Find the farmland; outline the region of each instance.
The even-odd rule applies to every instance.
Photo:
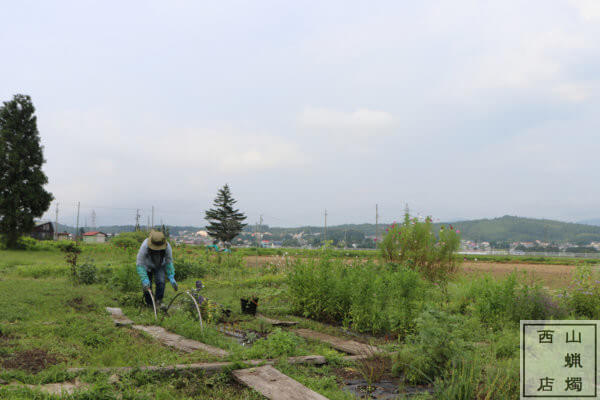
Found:
[[[202,311],[203,329],[186,301],[177,301],[166,317],[155,320],[152,309],[140,308],[141,294],[134,264],[136,248],[120,248],[109,244],[83,245],[76,272],[65,262],[65,253],[54,244],[41,242],[19,251],[0,250],[0,397],[8,399],[34,399],[57,398],[40,390],[49,383],[69,382],[78,389],[62,398],[190,399],[195,398],[261,399],[261,395],[233,380],[232,371],[252,360],[277,359],[276,369],[330,399],[353,399],[356,393],[366,393],[371,382],[388,381],[390,398],[479,398],[512,399],[518,396],[519,319],[597,318],[599,289],[594,283],[595,268],[574,261],[569,265],[554,265],[552,260],[540,260],[536,265],[517,259],[500,262],[465,260],[445,284],[428,280],[417,270],[385,263],[377,252],[350,253],[333,250],[267,252],[263,250],[242,249],[231,254],[217,254],[198,247],[174,247],[175,268],[181,291],[192,288],[198,278],[204,283],[203,295],[210,300]],[[137,325],[159,325],[171,332],[226,351],[227,356],[217,356],[201,351],[185,352],[166,346],[142,331],[115,326],[105,308],[118,307]],[[321,340],[306,338],[306,331],[376,346],[382,353],[363,354],[364,360],[349,360],[346,353]],[[231,362],[228,367],[212,375],[199,370],[171,371],[147,371],[140,367],[217,362]],[[258,297],[258,313],[277,319],[298,323],[294,326],[276,327],[262,319],[240,313],[241,297]],[[327,363],[319,365],[290,364],[288,357],[322,355]],[[135,367],[131,370],[110,372],[102,368]],[[169,286],[164,299],[168,302],[176,294]],[[471,390],[469,397],[457,397],[456,393]]]

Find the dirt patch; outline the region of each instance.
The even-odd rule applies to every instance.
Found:
[[[401,395],[409,397],[432,392],[431,387],[421,385],[407,386],[403,383],[401,378],[392,376],[389,372],[384,374],[378,381],[369,385],[357,368],[353,367],[346,367],[332,370],[343,390],[352,394],[357,398],[362,399],[396,399]]]
[[[80,312],[88,312],[95,311],[97,308],[96,304],[88,303],[84,297],[80,296],[76,296],[66,301],[66,305]]]
[[[461,267],[460,274],[464,275],[475,276],[490,274],[494,277],[501,278],[506,276],[515,270],[521,273],[525,272],[533,280],[539,281],[545,286],[555,289],[563,288],[568,286],[572,279],[572,275],[577,266],[569,265],[528,264],[520,263],[504,263],[482,262],[464,262]]]
[[[57,365],[60,361],[58,356],[41,349],[34,349],[30,350],[25,350],[11,354],[1,360],[2,366],[7,369],[14,369],[23,370],[35,374],[52,365]]]

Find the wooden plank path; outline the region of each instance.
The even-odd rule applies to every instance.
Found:
[[[126,317],[120,308],[106,307],[106,310],[110,313],[113,320],[117,326],[131,326],[131,328],[142,331],[148,334],[159,341],[168,346],[173,347],[179,350],[190,353],[197,350],[200,350],[215,356],[224,357],[230,354],[227,351],[216,347],[205,344],[201,342],[186,338],[177,334],[170,332],[159,326],[151,326],[133,325],[133,321]]]
[[[224,357],[230,354],[228,351],[193,340],[168,331],[159,326],[152,326],[132,325],[131,328],[145,332],[165,345],[176,348],[179,350],[190,353],[197,350],[200,350],[215,356]]]
[[[118,308],[106,307],[106,309],[110,314],[116,326],[126,326],[131,325],[134,323],[130,319],[125,316],[120,308]]]
[[[327,400],[327,398],[315,392],[293,379],[285,375],[269,365],[259,367],[232,371],[232,374],[237,381],[248,386],[272,400]]]
[[[78,367],[68,368],[66,372],[73,373],[80,373],[88,371],[92,371],[104,373],[129,373],[137,370],[144,371],[167,372],[169,373],[184,370],[202,370],[208,373],[212,373],[217,372],[229,367],[235,367],[240,362],[213,362],[211,363],[203,363],[181,364],[161,366],[118,367],[106,367],[102,368],[84,367]],[[307,356],[287,357],[287,363],[294,364],[322,365],[327,363],[326,357],[319,355],[311,355]],[[250,360],[242,361],[244,364],[253,366],[268,365],[273,365],[280,361],[279,359],[259,359],[257,360]],[[354,361],[363,356],[345,356],[344,360]]]
[[[260,314],[257,314],[257,317],[274,326],[292,326],[298,324],[298,322],[294,321],[286,321],[270,318]]]
[[[336,349],[352,355],[368,355],[380,352],[380,350],[375,346],[370,345],[351,340],[348,340],[326,334],[308,329],[299,329],[292,331],[296,334],[307,339],[318,340],[329,344]]]

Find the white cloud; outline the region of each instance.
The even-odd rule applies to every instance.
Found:
[[[393,126],[395,122],[394,118],[390,113],[383,111],[360,108],[352,112],[346,112],[323,108],[306,107],[302,112],[299,119],[301,124],[309,128],[329,130],[346,133],[352,133],[356,136],[370,136],[374,134],[385,132],[389,128]]]
[[[600,1],[596,0],[571,0],[571,4],[577,9],[580,15],[584,20],[589,21],[600,20]]]
[[[553,93],[562,99],[571,102],[575,103],[579,103],[585,101],[590,97],[591,93],[591,89],[588,85],[568,83],[563,83],[555,86],[552,90]]]
[[[572,51],[585,48],[587,44],[583,38],[557,30],[538,34],[534,34],[516,43],[511,42],[500,47],[494,47],[492,51],[475,58],[474,68],[469,75],[470,86],[476,89],[497,89],[501,88],[516,89],[525,89],[535,87],[541,84],[557,82],[563,79],[564,66],[570,59],[564,56]]]

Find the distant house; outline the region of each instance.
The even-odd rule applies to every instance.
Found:
[[[54,238],[55,227],[53,222],[37,222],[31,233],[32,237],[38,240],[53,240]]]
[[[83,242],[86,243],[105,243],[107,238],[107,234],[104,233],[99,231],[93,231],[89,232],[83,233]]]
[[[72,239],[72,235],[67,232],[58,232],[56,235],[57,240],[61,241],[62,240],[70,240]]]

